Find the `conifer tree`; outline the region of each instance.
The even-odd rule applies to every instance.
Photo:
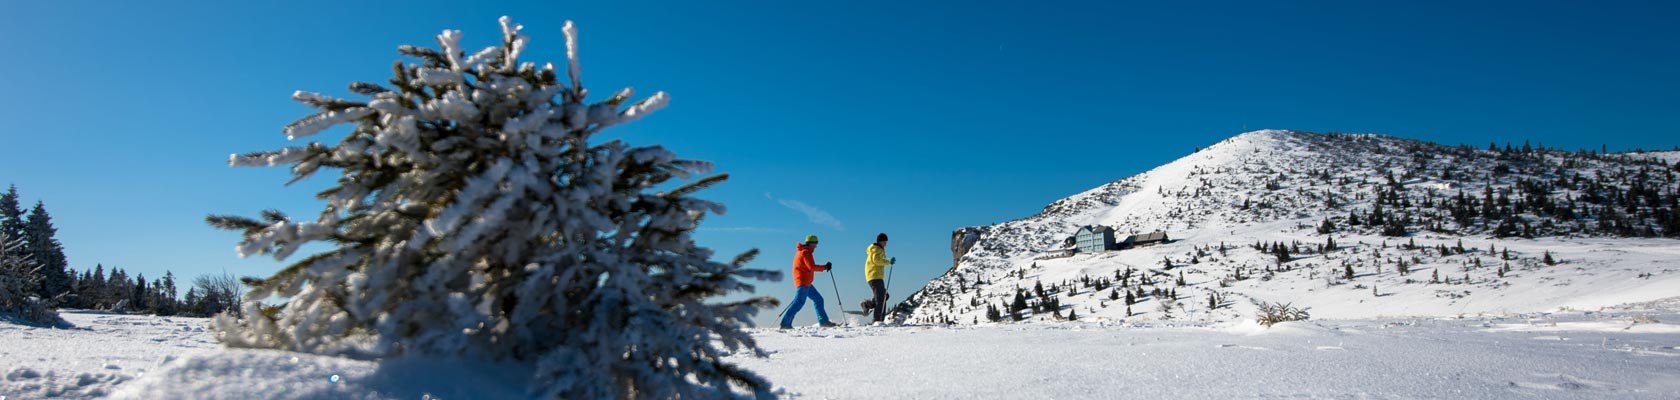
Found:
[[[28,250],[39,268],[40,283],[35,294],[43,299],[55,304],[68,297],[70,279],[66,256],[60,243],[56,238],[56,229],[53,225],[51,219],[42,202],[37,202],[28,216],[24,228]]]
[[[11,316],[26,322],[48,325],[60,325],[62,321],[53,306],[33,294],[40,285],[41,278],[36,264],[30,256],[20,250],[25,244],[23,240],[10,236],[8,232],[0,230],[0,315]]]
[[[26,224],[25,215],[20,203],[16,185],[10,185],[6,192],[0,195],[0,234],[4,234],[7,238],[18,241],[20,245],[8,250],[12,256],[22,257],[28,254],[28,246],[23,244],[28,238],[25,228]]]
[[[136,284],[132,286],[132,290],[128,298],[131,309],[136,311],[143,312],[149,309],[150,305],[147,301],[149,293],[147,287],[147,282],[143,273],[137,275]]]
[[[176,283],[173,275],[171,271],[166,271],[166,275],[161,279],[158,289],[162,295],[156,309],[157,314],[166,316],[175,315],[178,311],[178,306],[179,302],[176,298]]]
[[[104,293],[106,292],[107,282],[103,266],[102,264],[96,264],[96,267],[92,273],[83,292],[84,303],[87,307],[98,308],[103,308],[109,306],[104,302],[105,298]]]
[[[591,104],[579,77],[576,31],[565,25],[566,68],[519,60],[529,39],[504,16],[500,44],[474,52],[462,48],[460,31],[447,30],[436,37],[441,49],[403,46],[398,51],[419,61],[396,64],[388,86],[359,82],[349,86],[367,102],[298,91],[292,98],[320,111],[284,127],[287,137],[299,141],[337,125],[352,126],[342,140],[232,156],[232,166],[287,166],[297,181],[329,168],[341,171],[335,185],[317,195],[327,204],[316,217],[298,220],[272,209],[255,218],[213,215],[206,220],[215,227],[243,232],[239,254],[286,259],[308,243],[326,242],[332,249],[299,260],[267,278],[250,279],[242,318],[224,314],[213,323],[225,345],[371,357],[425,354],[534,362],[534,396],[549,398],[663,398],[722,397],[742,388],[761,398],[771,396],[767,380],[722,359],[740,350],[766,355],[743,328],[755,312],[776,306],[768,296],[717,302],[718,296],[754,290],[745,280],[778,280],[779,272],[745,269],[757,251],[749,251],[726,263],[712,261],[713,251],[695,244],[692,235],[705,215],[724,212],[723,205],[692,196],[727,175],[709,175],[678,186],[677,182],[710,173],[711,163],[682,159],[660,146],[641,147],[595,137],[601,130],[636,120],[667,105],[663,91],[635,103],[628,88]],[[288,301],[266,311],[262,300],[274,295]]]

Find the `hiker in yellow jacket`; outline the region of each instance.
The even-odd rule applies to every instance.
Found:
[[[896,258],[888,258],[884,252],[889,239],[885,233],[881,233],[876,236],[876,241],[868,247],[865,265],[866,280],[873,293],[873,298],[865,303],[865,312],[873,311],[872,317],[875,322],[883,322],[886,312],[887,298],[888,294],[884,283],[885,271],[887,267],[896,263]]]

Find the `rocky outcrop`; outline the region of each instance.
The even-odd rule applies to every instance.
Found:
[[[964,227],[953,231],[951,245],[953,260],[952,269],[960,264],[962,257],[968,253],[979,241],[981,232],[983,228],[977,227]]]

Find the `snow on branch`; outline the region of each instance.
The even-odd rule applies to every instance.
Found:
[[[401,46],[398,53],[420,59],[395,64],[390,88],[353,82],[351,92],[371,97],[365,104],[300,90],[292,98],[321,110],[283,128],[291,139],[305,138],[342,123],[355,128],[336,142],[230,156],[232,166],[290,166],[295,181],[321,170],[337,169],[341,174],[331,187],[315,195],[327,203],[314,220],[294,220],[277,212],[254,218],[211,216],[206,222],[244,235],[235,252],[286,259],[312,242],[333,247],[295,263],[264,279],[255,279],[241,315],[220,317],[214,324],[226,345],[369,357],[420,354],[481,357],[531,363],[537,372],[533,392],[562,398],[713,397],[739,392],[768,397],[770,384],[761,377],[722,361],[740,347],[763,355],[744,329],[754,312],[777,306],[766,296],[721,303],[716,297],[753,291],[743,280],[780,280],[779,271],[748,269],[751,251],[730,263],[714,261],[712,251],[693,242],[692,234],[707,214],[722,214],[724,205],[691,196],[728,178],[719,174],[674,187],[663,184],[710,173],[711,163],[683,159],[659,146],[636,147],[619,141],[589,143],[598,130],[644,117],[670,104],[664,91],[632,103],[630,88],[590,103],[579,77],[576,28],[568,21],[564,26],[568,87],[551,64],[519,61],[529,39],[520,33],[523,27],[502,18],[500,44],[466,56],[461,31],[447,30],[436,36],[439,49]],[[282,306],[264,303],[272,295],[286,300]],[[662,195],[657,187],[677,188]]]

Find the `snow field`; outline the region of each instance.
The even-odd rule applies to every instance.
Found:
[[[1581,398],[1673,398],[1680,395],[1680,336],[1671,332],[1680,324],[1640,323],[1633,329],[1606,328],[1633,324],[1624,317],[1593,312],[1536,316],[1541,321],[1572,320],[1576,322],[1536,322],[1531,332],[1525,318],[1408,319],[1290,322],[1267,329],[1249,322],[1208,325],[1111,325],[1091,323],[1042,324],[1038,323],[944,327],[801,328],[791,331],[759,331],[755,336],[772,355],[766,360],[740,356],[734,360],[767,376],[788,397],[851,399],[936,398],[1023,398],[1048,399],[1137,398],[1231,399],[1236,398]]]
[[[0,322],[0,374],[0,396],[12,399],[103,397],[112,393],[114,388],[158,370],[161,362],[213,351],[218,347],[208,332],[207,319],[110,314],[92,311],[60,310],[64,319],[75,326],[70,329],[51,329]]]
[[[1200,399],[1257,398],[1673,398],[1680,393],[1680,299],[1593,310],[1460,318],[1402,318],[1292,322],[1266,328],[1250,322],[1021,323],[968,326],[858,326],[835,328],[757,329],[751,333],[770,354],[766,359],[738,353],[728,359],[769,378],[780,396],[795,398],[1183,398]],[[65,312],[75,329],[43,329],[0,323],[1,396],[11,399],[61,398],[198,399],[528,399],[530,365],[419,358],[366,361],[271,350],[218,349],[203,319]]]

